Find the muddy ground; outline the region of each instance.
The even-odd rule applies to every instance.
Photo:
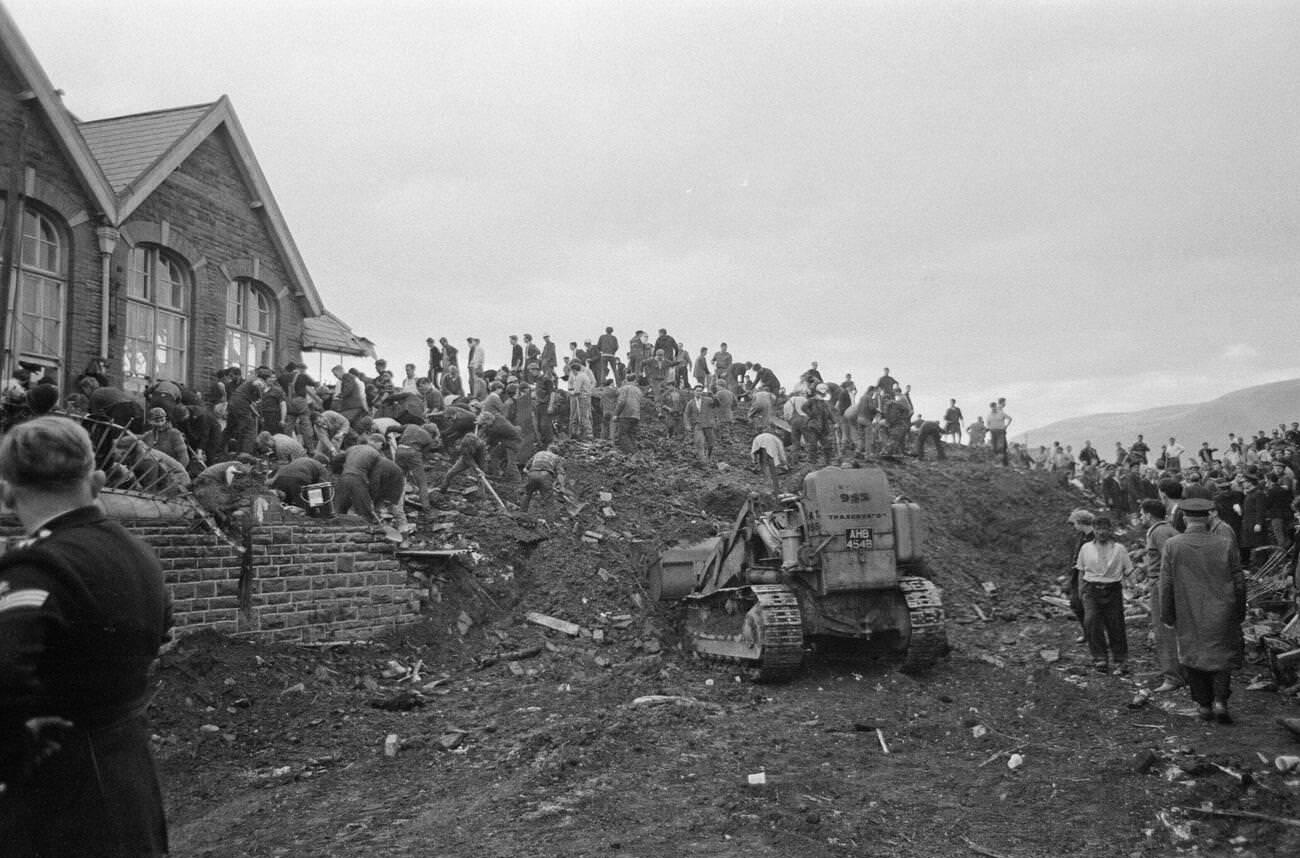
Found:
[[[850,856],[1144,856],[1196,851],[1208,855],[1300,855],[1300,772],[1280,774],[1273,758],[1300,752],[1300,742],[1273,722],[1278,715],[1300,716],[1300,701],[1244,688],[1264,668],[1250,665],[1236,680],[1235,726],[1204,725],[1178,692],[1130,709],[1137,688],[1154,682],[1144,617],[1128,625],[1137,670],[1132,678],[1091,674],[1072,619],[1040,598],[1057,592],[1070,544],[1064,516],[1084,499],[1050,474],[1007,471],[958,451],[946,462],[903,460],[885,464],[895,489],[924,505],[930,530],[926,554],[947,602],[952,655],[924,676],[908,677],[889,660],[847,650],[817,654],[794,682],[752,685],[726,666],[697,661],[680,652],[674,606],[650,603],[640,574],[646,558],[677,538],[700,538],[731,518],[747,490],[763,488],[738,441],[725,449],[725,472],[694,466],[677,446],[658,441],[630,460],[598,445],[570,450],[570,475],[587,507],[574,519],[553,509],[543,518],[494,513],[489,501],[448,496],[416,536],[424,547],[471,548],[471,565],[410,566],[430,579],[426,621],[380,641],[332,647],[260,646],[207,634],[186,636],[162,661],[153,713],[175,854],[190,856]],[[575,623],[583,630],[575,637],[525,621],[530,610]]]

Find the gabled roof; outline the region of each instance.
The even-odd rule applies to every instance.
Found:
[[[0,4],[0,47],[14,64],[19,75],[30,89],[25,93],[20,93],[20,99],[26,95],[37,102],[53,129],[56,142],[76,172],[85,190],[110,222],[117,223],[116,200],[111,186],[79,131],[73,118],[63,105],[61,99],[5,7]]]
[[[212,103],[80,123],[81,133],[116,194],[120,194],[159,160],[214,105]]]
[[[107,126],[91,132],[113,156],[113,171],[123,173],[152,155],[152,160],[145,169],[122,186],[117,201],[117,223],[124,222],[201,144],[220,129],[225,129],[243,179],[250,191],[250,202],[264,213],[271,237],[287,267],[293,285],[306,302],[309,315],[320,315],[324,308],[310,275],[228,98],[224,95],[212,104],[111,119],[82,124]],[[166,139],[187,119],[191,120],[176,138]]]

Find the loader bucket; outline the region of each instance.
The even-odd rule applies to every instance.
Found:
[[[647,589],[652,599],[670,601],[683,598],[694,590],[701,572],[716,556],[720,539],[715,537],[689,546],[668,549],[647,569]]]

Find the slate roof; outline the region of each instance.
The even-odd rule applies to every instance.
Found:
[[[79,123],[81,133],[115,192],[119,194],[165,155],[215,104],[211,103]]]

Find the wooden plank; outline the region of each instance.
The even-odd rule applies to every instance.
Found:
[[[531,611],[526,614],[527,621],[576,637],[582,629],[577,624]]]
[[[1275,659],[1277,664],[1281,665],[1300,659],[1300,647],[1287,652],[1277,655]]]

